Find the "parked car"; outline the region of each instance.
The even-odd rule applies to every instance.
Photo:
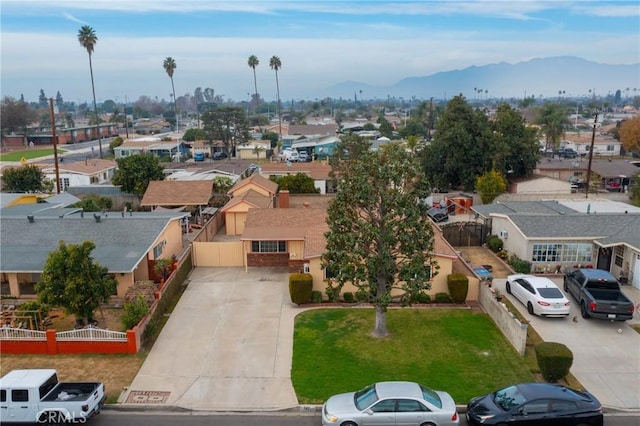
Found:
[[[468,403],[466,416],[469,425],[475,426],[482,425],[505,425],[586,426],[603,426],[602,406],[595,396],[586,391],[582,391],[559,385],[544,383],[526,383],[513,385],[483,396],[474,398]]]
[[[578,157],[578,153],[574,150],[571,148],[560,148],[557,152],[557,153],[560,158],[573,159]]]
[[[621,290],[618,280],[608,272],[603,270],[583,268],[585,269],[575,269],[566,273],[564,277],[564,290],[571,295],[579,303],[582,317],[586,319],[593,317],[594,318],[622,321],[632,319],[634,311],[634,305]]]
[[[448,221],[449,217],[448,216],[447,208],[443,208],[433,207],[427,211],[427,215],[435,222],[437,223],[444,222]]]
[[[525,306],[530,314],[542,316],[558,316],[565,317],[569,315],[570,311],[570,302],[554,282],[547,278],[523,274],[516,274],[508,276],[506,283],[506,289],[507,293],[512,295]]]
[[[311,156],[305,151],[300,151],[298,155],[299,155],[298,162],[311,162],[312,160]]]
[[[90,418],[100,413],[106,399],[104,385],[99,382],[58,382],[57,372],[52,369],[26,369],[11,371],[0,379],[0,409],[0,423],[43,423],[48,424],[71,423],[83,424]]]
[[[200,162],[205,160],[205,154],[201,152],[198,152],[194,154],[194,158],[193,156],[195,162]]]
[[[299,161],[299,152],[290,148],[286,148],[288,149],[283,150],[281,154],[280,155],[281,160],[291,162],[295,162]]]
[[[226,153],[222,151],[218,151],[214,152],[212,157],[214,161],[215,160],[220,160],[225,159],[228,157]]]
[[[335,395],[329,398],[322,407],[322,426],[348,425],[353,426],[374,425],[381,426],[410,425],[428,425],[435,424],[442,426],[459,424],[459,418],[453,398],[446,392],[433,390],[414,382],[396,381],[392,382],[381,382],[370,385],[356,392],[352,392]]]

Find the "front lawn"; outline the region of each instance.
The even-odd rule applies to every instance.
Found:
[[[368,384],[385,380],[406,380],[418,382],[434,389],[448,391],[458,404],[466,404],[472,397],[487,393],[509,384],[535,380],[525,361],[508,342],[486,314],[457,309],[390,309],[387,314],[387,326],[392,335],[384,340],[370,336],[376,314],[373,309],[321,309],[304,312],[296,317],[293,352],[292,381],[300,404],[320,404],[333,394],[357,390]]]
[[[26,150],[0,154],[0,161],[16,162],[21,161],[22,158],[26,158],[28,160],[47,156],[55,154],[53,148],[44,148],[42,149],[30,149]],[[66,151],[61,149],[58,149],[58,156]]]

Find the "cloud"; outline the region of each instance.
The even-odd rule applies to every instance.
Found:
[[[63,15],[66,19],[79,24],[86,25],[87,23],[75,17],[71,14],[66,12],[63,12]]]

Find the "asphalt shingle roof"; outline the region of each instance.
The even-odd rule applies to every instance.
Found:
[[[96,246],[92,254],[95,260],[111,272],[131,272],[145,257],[155,241],[172,220],[178,220],[184,213],[173,214],[141,215],[136,213],[132,215],[111,212],[101,215],[100,223],[96,221],[92,213],[87,213],[82,217],[75,215],[62,218],[34,214],[34,222],[30,223],[26,216],[19,218],[1,216],[0,221],[0,240],[1,244],[0,261],[0,270],[4,272],[41,272],[49,253],[57,249],[60,241],[64,241],[68,244],[77,244],[87,240],[95,242]]]

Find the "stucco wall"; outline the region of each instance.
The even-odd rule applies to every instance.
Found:
[[[194,266],[216,266],[220,267],[229,266],[244,266],[244,256],[243,243],[240,241],[234,241],[230,242],[192,242],[193,254],[193,260]]]
[[[509,313],[506,307],[501,303],[497,301],[489,286],[481,285],[479,295],[479,302],[482,307],[493,320],[498,327],[520,355],[524,356],[526,345],[527,330],[528,325],[522,323]]]

